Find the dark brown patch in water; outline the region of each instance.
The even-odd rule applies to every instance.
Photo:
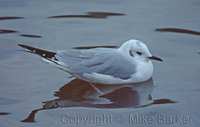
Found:
[[[1,15],[0,20],[10,20],[19,19],[23,19],[25,17],[21,17],[11,16],[2,16]]]
[[[0,112],[0,115],[9,115],[11,113],[5,112]]]
[[[93,84],[93,86],[88,82],[79,79],[75,79],[70,82],[66,84],[57,91],[56,90],[54,96],[58,98],[51,100],[50,100],[43,102],[43,104],[42,108],[36,109],[31,112],[22,122],[35,122],[35,119],[36,115],[39,111],[53,109],[63,107],[77,107],[109,108],[118,108],[131,107],[135,108],[148,106],[156,104],[162,104],[175,103],[175,102],[168,99],[162,99],[152,100],[151,91],[152,93],[153,85],[153,81],[152,79],[143,83],[131,84],[114,85],[98,84]]]
[[[182,33],[187,34],[196,35],[200,36],[200,32],[192,30],[179,28],[159,28],[155,29],[155,31],[164,32],[169,32]]]
[[[154,100],[153,103],[154,104],[164,104],[175,103],[177,102],[169,99],[156,99],[158,100]]]
[[[101,18],[99,19],[103,18],[107,18],[109,16],[122,16],[126,14],[120,13],[106,12],[87,12],[86,14],[78,15],[63,15],[51,16],[47,18]]]
[[[102,46],[85,46],[73,47],[73,49],[86,49],[99,48],[118,48],[118,46],[110,45],[104,45]]]
[[[15,33],[19,31],[7,29],[0,29],[0,34],[4,34]]]
[[[19,35],[23,37],[36,38],[42,38],[42,36],[41,35],[37,35],[27,34],[21,34]]]
[[[117,89],[107,94],[100,96],[101,97],[108,99],[113,103],[105,104],[95,104],[91,106],[93,106],[99,108],[116,108],[131,107],[138,106],[140,102],[139,99],[140,98],[138,93],[137,91],[132,89],[129,87],[124,87]]]
[[[42,108],[39,109],[36,109],[31,112],[27,118],[21,121],[22,122],[35,122],[35,117],[37,112],[42,110],[46,110]]]

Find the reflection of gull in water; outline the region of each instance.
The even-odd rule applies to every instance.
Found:
[[[97,92],[90,84],[91,83],[82,80],[76,79],[75,79],[70,82],[55,92],[55,96],[59,98],[58,99],[47,101],[44,104],[44,108],[66,107],[77,106],[89,107],[108,108],[132,107],[136,107],[146,105],[152,103],[151,93],[153,89],[153,80],[151,79],[145,82],[137,83],[133,84],[135,85],[129,84],[114,85],[98,84],[94,84],[94,86],[104,93],[103,95]]]
[[[83,50],[76,50],[76,49],[65,51],[59,51],[55,53],[43,50],[20,44],[21,47],[28,49],[28,50],[41,56],[47,61],[54,64],[59,68],[69,73],[76,78],[84,80],[92,83],[113,84],[122,84],[142,82],[147,80],[151,78],[153,73],[153,66],[151,61],[152,59],[162,61],[161,59],[152,55],[146,45],[142,42],[138,40],[130,40],[121,45],[123,46],[116,49],[114,48],[98,48]]]
[[[137,108],[149,106],[156,104],[166,104],[175,103],[175,102],[169,99],[154,99],[151,95],[152,92],[154,87],[152,78],[144,82],[131,84],[113,85],[99,84],[95,84],[93,85],[104,93],[106,93],[103,95],[99,94],[90,84],[90,83],[83,80],[77,79],[73,79],[73,80],[66,84],[57,91],[55,93],[56,99],[54,99],[43,102],[43,107],[38,109],[33,110],[28,116],[28,117],[23,120],[23,122],[34,122],[35,120],[35,115],[40,111],[53,109],[66,107],[89,107],[106,109],[111,108]]]
[[[139,83],[131,84],[112,85],[100,84],[94,84],[96,88],[97,88],[105,94],[102,95],[96,91],[93,87],[91,87],[90,83],[82,80],[76,79],[74,79],[67,84],[65,85],[57,91],[55,92],[55,96],[59,98],[57,99],[51,100],[44,103],[43,107],[48,109],[49,108],[65,107],[78,106],[86,107],[107,108],[112,108],[133,107],[138,107],[150,104],[153,102],[151,95],[152,92],[154,87],[152,78],[147,81]]]

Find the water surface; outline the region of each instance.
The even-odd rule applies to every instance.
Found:
[[[81,126],[116,126],[114,127],[129,126],[186,126],[195,127],[199,125],[199,105],[200,59],[200,43],[198,33],[200,30],[200,4],[199,0],[181,0],[165,1],[153,0],[149,1],[141,0],[103,0],[99,1],[61,0],[0,0],[0,7],[0,83],[1,87],[0,92],[0,126],[4,127],[17,126]],[[109,88],[108,92],[101,96],[97,93],[85,82],[74,80],[71,81],[70,75],[49,65],[42,62],[38,56],[28,53],[23,52],[17,44],[24,44],[52,51],[59,50],[66,50],[73,47],[82,48],[92,48],[100,46],[106,46],[112,48],[118,47],[125,41],[132,38],[142,40],[147,44],[153,54],[160,56],[164,59],[164,63],[154,63],[153,87],[149,85],[140,86],[134,89],[126,86],[113,89]],[[87,120],[81,122],[82,116],[91,116],[87,118],[104,115],[112,116],[112,122],[102,122],[97,121],[91,122]],[[140,114],[140,116],[155,116],[153,123],[149,124],[139,121],[130,121],[133,114]],[[178,116],[179,121],[175,123],[171,123],[167,122],[159,123],[155,117],[160,114],[166,116]],[[26,123],[21,121],[29,117],[33,118],[29,121],[35,123]],[[69,123],[69,119],[78,119],[73,122]],[[158,28],[163,28],[159,32],[154,30]],[[47,18],[53,16],[55,18]],[[54,96],[54,91],[57,91]]]

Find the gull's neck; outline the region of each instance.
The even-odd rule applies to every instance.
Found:
[[[124,54],[128,55],[130,50],[132,46],[130,42],[128,41],[124,43],[117,49]]]

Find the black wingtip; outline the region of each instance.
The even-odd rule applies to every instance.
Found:
[[[23,44],[17,44],[18,46],[23,47]]]
[[[27,47],[26,46],[22,44],[16,44],[19,46],[23,48]]]
[[[56,53],[51,51],[46,50],[38,48],[37,48],[30,46],[22,44],[18,44],[18,46],[19,46],[27,50],[29,50],[27,51],[38,55],[45,58],[53,58],[54,57]]]
[[[16,44],[19,46],[30,51],[34,51],[35,48],[27,45],[21,44]]]

